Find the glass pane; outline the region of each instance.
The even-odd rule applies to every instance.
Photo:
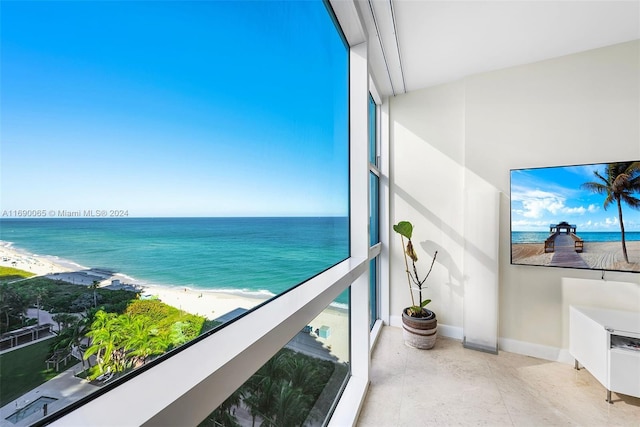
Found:
[[[242,386],[200,423],[199,427],[236,426],[318,426],[324,424],[332,410],[350,372],[349,357],[349,295],[347,290],[331,305],[301,331],[282,349],[264,365]]]
[[[379,234],[379,177],[371,171],[370,173],[370,206],[369,210],[370,230],[370,247],[376,244],[380,241]]]
[[[11,303],[0,315],[1,349],[15,348],[0,357],[3,384],[0,405],[16,407],[13,420],[37,421],[42,401],[33,406],[33,397],[46,387],[49,413],[104,386],[122,383],[131,371],[295,286],[349,256],[349,227],[348,50],[323,2],[57,2],[2,2],[2,214],[0,232],[2,301]],[[56,387],[53,377],[64,371],[71,381]],[[35,274],[39,277],[8,283]]]
[[[377,257],[370,260],[370,279],[369,283],[370,299],[370,328],[372,328],[378,318],[378,280],[377,261]]]
[[[378,167],[377,160],[377,125],[376,127],[377,119],[376,121],[377,113],[377,106],[374,101],[372,96],[370,94],[369,99],[369,162],[374,165]]]

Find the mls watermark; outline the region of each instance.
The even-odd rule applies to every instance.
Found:
[[[86,218],[129,217],[129,209],[77,209],[73,210],[59,209],[10,209],[2,211],[2,217],[9,218],[52,218],[56,217],[61,218]]]

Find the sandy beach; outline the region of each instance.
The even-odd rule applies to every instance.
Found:
[[[585,242],[583,251],[580,255],[589,267],[595,269],[608,269],[626,271],[640,272],[640,241],[627,241],[626,246],[629,263],[625,262],[623,257],[622,246],[620,242]],[[544,253],[544,247],[543,243],[527,243],[525,244],[514,244],[512,248],[512,259],[514,263],[529,265],[549,265],[554,253]]]
[[[100,287],[113,288],[135,288],[142,291],[142,298],[155,297],[167,304],[184,311],[214,320],[238,309],[249,310],[264,302],[267,298],[251,297],[239,294],[149,284],[133,281],[125,275],[104,270],[84,267],[46,257],[26,253],[3,243],[0,247],[0,266],[12,267],[57,280],[84,286],[88,286],[97,281]],[[348,360],[348,316],[345,310],[329,307],[310,323],[314,332],[324,326],[330,332],[326,338],[317,337],[315,333],[310,334],[327,348],[331,349],[331,354],[343,361]]]
[[[18,250],[3,242],[0,245],[0,265],[2,266],[15,268],[32,273],[39,276],[56,273],[71,271],[71,268],[63,266],[47,258],[29,254]]]
[[[176,308],[214,320],[219,318],[238,309],[249,310],[264,302],[267,298],[252,298],[240,295],[219,292],[194,290],[187,288],[171,288],[162,286],[146,285],[143,294],[157,297],[163,302]],[[309,324],[312,328],[312,336],[329,349],[332,354],[341,361],[348,361],[348,317],[346,310],[330,307],[326,309]],[[325,338],[319,336],[315,331],[323,327],[327,328],[329,336]],[[295,337],[294,341],[299,341],[301,337]]]
[[[512,245],[512,261],[517,264],[534,265],[548,265],[551,261],[553,254],[551,253],[544,253],[544,245],[541,243],[524,243],[522,244],[516,244]]]

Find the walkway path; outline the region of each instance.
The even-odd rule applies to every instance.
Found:
[[[567,267],[584,268],[588,268],[588,266],[579,253],[575,252],[575,244],[573,238],[567,234],[557,234],[554,243],[554,254],[550,263],[551,266]]]
[[[35,413],[15,423],[10,422],[6,418],[41,397],[49,397],[57,400],[48,404],[48,413],[51,413],[74,402],[98,389],[99,387],[75,376],[75,374],[83,370],[82,363],[79,362],[50,380],[33,389],[6,405],[0,408],[0,427],[6,427],[27,426],[42,418],[43,414],[39,404],[40,409]],[[39,314],[40,324],[51,323],[54,329],[58,330],[58,324],[52,319],[52,315],[46,311],[40,309]],[[28,317],[37,318],[38,314],[37,309],[33,308],[28,308]],[[19,348],[33,344],[41,340],[36,340],[23,345],[5,351],[13,351]]]
[[[82,370],[82,364],[78,363],[47,382],[23,395],[19,398],[0,408],[0,427],[6,427],[27,426],[42,418],[43,414],[41,410],[15,423],[10,422],[6,418],[41,397],[48,397],[56,399],[56,401],[48,404],[48,412],[49,414],[72,403],[100,388],[83,379],[77,377],[74,375]]]

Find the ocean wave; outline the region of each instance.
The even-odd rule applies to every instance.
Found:
[[[146,283],[144,282],[124,273],[117,272],[113,275],[122,280],[120,281],[127,281],[124,283],[133,284],[142,284]]]
[[[108,270],[122,283],[137,286],[159,286],[180,289],[189,288],[196,292],[209,291],[259,298],[272,298],[300,284],[344,258],[348,252],[344,234],[335,234],[338,229],[347,230],[348,219],[287,218],[275,219],[245,218],[167,219],[139,219],[114,223],[106,220],[89,223],[70,220],[10,223],[11,238],[16,244],[44,254],[51,253],[79,261],[47,256],[48,259],[66,270]],[[242,265],[240,272],[236,263],[239,256],[245,256],[247,245],[260,249],[253,253],[251,263]],[[302,246],[297,237],[301,233],[314,236],[313,242]],[[240,227],[247,238],[238,239],[228,231]],[[77,222],[83,227],[73,227]]]
[[[255,290],[246,289],[223,288],[204,288],[198,287],[197,290],[202,292],[223,293],[236,295],[250,297],[271,298],[277,295],[270,291],[265,289]]]
[[[31,254],[37,257],[43,258],[54,263],[55,264],[68,269],[74,270],[74,269],[79,271],[82,270],[89,270],[90,268],[86,266],[80,264],[74,261],[57,256],[53,255],[47,255]]]
[[[153,288],[157,287],[183,290],[193,292],[221,293],[249,298],[258,298],[264,300],[269,300],[281,294],[267,289],[259,289],[206,286],[193,283],[184,284],[168,283],[164,283],[155,280],[151,281],[144,281],[130,275],[107,268],[87,267],[71,260],[54,255],[40,255],[32,253],[20,248],[13,247],[13,242],[1,241],[0,245],[28,257],[32,257],[41,259],[45,259],[57,265],[67,269],[80,271],[93,270],[107,274],[113,279],[119,279],[121,283],[149,288],[145,293],[153,293]],[[347,303],[333,301],[328,307],[340,310],[348,311],[349,307]]]

